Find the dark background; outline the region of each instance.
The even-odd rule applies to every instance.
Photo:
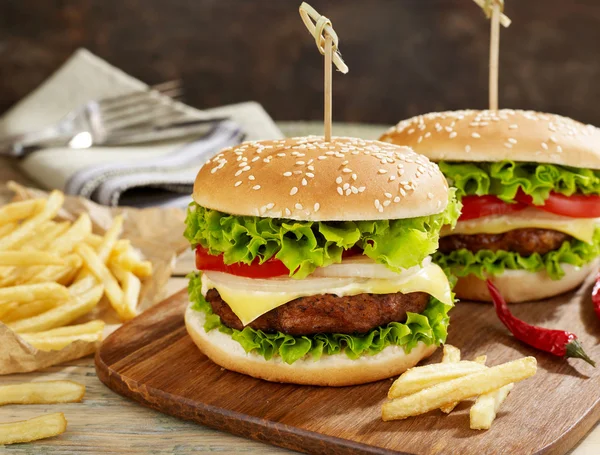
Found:
[[[200,108],[247,100],[258,100],[276,120],[320,119],[322,110],[322,58],[298,15],[299,0],[0,0],[0,113],[31,91],[79,47],[84,47],[149,84],[180,77],[185,84],[187,102]],[[470,0],[311,0],[313,6],[331,19],[340,38],[340,48],[351,73],[334,75],[334,120],[376,123],[393,123],[404,117],[433,110],[486,107],[489,24],[478,7]],[[600,0],[506,0],[506,14],[514,21],[510,28],[501,31],[500,107],[527,108],[558,113],[600,125]]]

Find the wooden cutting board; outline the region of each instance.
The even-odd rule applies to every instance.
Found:
[[[564,453],[574,446],[600,418],[600,372],[580,360],[567,361],[535,351],[515,341],[498,321],[491,305],[460,302],[452,312],[448,342],[461,348],[465,360],[486,353],[489,366],[529,355],[537,356],[538,372],[536,376],[517,385],[502,407],[497,419],[489,431],[469,430],[469,402],[462,403],[448,417],[437,411],[402,421],[381,422],[380,409],[390,385],[390,380],[355,387],[327,388],[274,384],[224,370],[211,362],[194,346],[185,329],[183,315],[188,299],[184,290],[125,325],[106,340],[96,354],[96,370],[101,381],[118,393],[165,413],[249,438],[303,452],[321,454],[387,454],[398,453],[417,454]],[[578,291],[544,302],[513,305],[514,314],[532,323],[550,327],[568,329],[578,334],[589,354],[600,362],[600,323],[593,312],[590,298],[591,280]],[[440,361],[439,350],[429,361]]]

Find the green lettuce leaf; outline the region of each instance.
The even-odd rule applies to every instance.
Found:
[[[448,254],[439,253],[433,254],[433,260],[443,269],[452,273],[457,276],[462,277],[472,274],[484,280],[487,276],[501,275],[505,270],[525,270],[531,272],[538,272],[544,269],[553,280],[558,280],[564,276],[564,271],[561,264],[570,264],[576,266],[582,266],[595,259],[600,253],[600,227],[594,231],[593,243],[589,244],[575,239],[563,243],[560,248],[542,255],[535,253],[527,257],[522,256],[515,252],[483,250],[474,253],[465,249],[455,250]]]
[[[317,268],[341,262],[343,251],[357,246],[363,249],[365,255],[395,271],[399,271],[419,264],[429,255],[436,251],[441,227],[447,224],[454,226],[459,215],[461,204],[456,199],[452,188],[447,209],[440,214],[407,219],[347,222],[317,222],[230,215],[200,206],[195,203],[190,204],[187,214],[185,236],[193,247],[200,245],[215,255],[223,254],[225,264],[241,263],[250,264],[257,258],[262,263],[273,257],[282,261],[294,278],[305,278]]]
[[[519,189],[532,197],[534,204],[541,205],[548,198],[551,191],[570,196],[576,193],[588,195],[600,195],[600,170],[595,170],[563,166],[544,163],[535,163],[517,162],[505,160],[498,162],[438,162],[439,166],[451,185],[457,188],[457,195],[460,199],[465,195],[494,195],[507,202],[513,202],[515,196]]]
[[[385,326],[378,327],[365,334],[356,335],[340,334],[320,334],[309,336],[292,336],[278,332],[272,334],[246,327],[242,330],[232,329],[222,324],[219,316],[214,314],[210,305],[201,294],[201,274],[193,273],[188,276],[189,282],[188,291],[193,310],[203,312],[206,316],[204,327],[205,331],[218,330],[229,335],[243,347],[246,352],[255,352],[268,360],[279,355],[285,363],[291,364],[308,355],[315,361],[320,359],[322,355],[331,355],[343,353],[353,360],[363,355],[374,355],[380,352],[386,347],[392,345],[401,346],[408,354],[420,341],[428,345],[445,343],[449,321],[448,313],[452,306],[443,303],[432,297],[428,305],[422,314],[409,313],[405,323],[392,322]]]

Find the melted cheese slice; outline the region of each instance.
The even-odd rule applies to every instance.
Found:
[[[526,228],[532,228],[547,229],[562,232],[580,240],[591,244],[593,240],[593,234],[596,227],[600,221],[598,218],[574,218],[557,215],[533,208],[526,208],[524,210],[507,215],[488,216],[466,221],[459,221],[454,230],[450,230],[446,225],[439,235],[444,236],[455,234],[465,234],[469,235],[478,234],[498,234],[507,232],[512,230]]]
[[[440,267],[434,264],[429,264],[408,275],[404,274],[399,279],[363,278],[332,278],[310,277],[300,280],[288,278],[254,279],[236,276],[220,272],[202,272],[202,293],[205,297],[209,289],[216,289],[223,300],[227,303],[243,324],[247,325],[262,315],[288,302],[300,297],[323,294],[333,294],[340,297],[369,293],[378,294],[424,292],[447,304],[452,304],[451,288],[446,276]]]

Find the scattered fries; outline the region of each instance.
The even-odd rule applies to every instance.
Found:
[[[92,342],[101,341],[104,327],[105,325],[104,321],[96,320],[88,323],[58,328],[42,332],[26,333],[21,333],[20,336],[27,342],[38,349],[46,351],[59,350],[68,345],[76,341],[83,341]]]
[[[34,418],[24,421],[5,423],[0,424],[0,445],[5,444],[10,444],[28,442],[53,437],[61,434],[66,431],[67,423],[63,413],[55,413]]]
[[[112,224],[102,236],[92,232],[92,223],[88,214],[82,214],[75,222],[56,219],[64,202],[64,195],[59,191],[53,191],[48,197],[13,203],[0,207],[0,321],[8,326],[34,347],[41,350],[58,350],[78,340],[93,342],[101,340],[104,324],[100,321],[69,326],[92,311],[105,296],[122,320],[129,320],[136,315],[141,289],[141,279],[152,275],[152,264],[142,258],[139,252],[133,248],[129,240],[120,238],[123,232],[124,218],[116,215]]]
[[[460,350],[447,344],[444,348],[444,355],[441,363],[412,368],[403,373],[393,384],[387,396],[392,399],[382,406],[382,417],[383,421],[403,419],[439,409],[446,413],[450,413],[459,402],[473,398],[477,399],[470,412],[470,428],[475,429],[489,429],[501,405],[516,382],[529,378],[535,374],[537,366],[535,357],[527,357],[489,368],[485,366],[486,356],[478,356],[474,362],[461,360]]]
[[[0,405],[15,404],[43,404],[66,403],[81,402],[85,394],[85,386],[75,382],[61,380],[63,381],[51,381],[26,383],[0,386]]]

